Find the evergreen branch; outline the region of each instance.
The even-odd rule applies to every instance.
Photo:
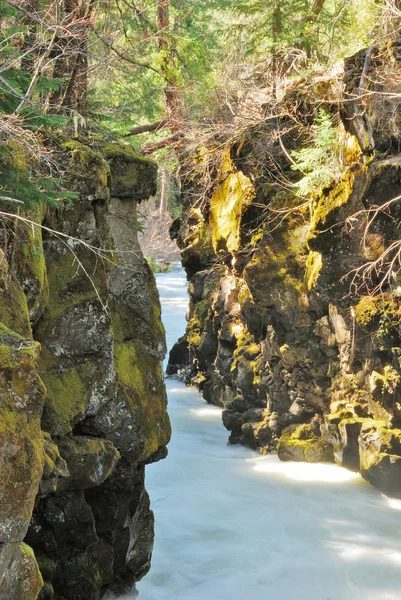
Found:
[[[24,97],[24,96],[9,84],[4,78],[0,76],[0,82],[10,90],[13,94],[19,98],[23,99]]]
[[[57,28],[53,27],[49,25],[34,13],[30,10],[27,9],[16,2],[12,0],[4,0],[7,4],[18,10],[28,16],[30,16],[28,17],[44,27],[48,30],[54,32]]]
[[[102,36],[95,30],[94,31],[96,37],[118,56],[118,57],[127,62],[135,66],[148,69],[154,72],[160,76],[160,72],[148,63],[143,63],[135,60],[119,51],[114,45],[114,44],[106,39]]]

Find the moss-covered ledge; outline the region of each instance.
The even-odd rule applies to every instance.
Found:
[[[102,154],[110,166],[111,174],[111,183],[110,188],[111,196],[121,198],[128,198],[138,202],[156,194],[157,186],[156,178],[158,166],[156,162],[143,156],[136,151],[132,145],[127,142],[116,142],[104,145],[101,149]]]

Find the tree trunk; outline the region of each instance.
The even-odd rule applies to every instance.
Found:
[[[272,94],[274,99],[277,100],[277,89],[278,67],[278,55],[277,44],[279,36],[282,32],[281,13],[280,3],[276,2],[273,12],[272,19],[272,75],[273,79],[272,88]]]
[[[38,49],[35,48],[37,33],[37,22],[32,17],[32,15],[37,13],[38,9],[38,0],[26,0],[26,6],[28,13],[23,15],[22,22],[28,27],[24,37],[24,42],[22,48],[22,53],[27,53],[21,60],[21,69],[26,72],[33,73],[36,59],[38,54]]]
[[[63,83],[58,90],[51,93],[48,100],[48,109],[53,112],[66,111],[78,116],[78,123],[82,124],[87,117],[87,81],[88,61],[87,50],[89,34],[90,19],[94,1],[88,0],[80,5],[79,0],[64,0],[64,15],[63,24],[65,33],[58,39],[57,50],[58,55],[53,72],[53,78],[63,79]]]
[[[169,171],[164,167],[162,168],[161,187],[161,192],[160,201],[159,212],[161,216],[167,213],[168,188],[169,180]]]
[[[182,125],[181,105],[178,90],[177,74],[175,70],[173,51],[169,39],[170,18],[169,13],[169,8],[171,0],[158,0],[156,10],[156,24],[158,35],[158,49],[162,59],[160,70],[164,80],[164,96],[166,111],[169,123],[169,128],[173,133],[177,132],[181,129]]]

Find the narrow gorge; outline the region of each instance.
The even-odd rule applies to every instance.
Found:
[[[283,0],[265,4],[264,0],[181,0],[0,0],[0,600],[260,600],[399,600],[401,593],[400,557],[401,461],[401,10],[400,0]]]

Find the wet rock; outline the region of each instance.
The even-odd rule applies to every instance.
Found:
[[[166,371],[167,375],[171,375],[176,374],[181,370],[187,368],[189,365],[189,355],[188,342],[185,335],[184,335],[175,343],[170,351],[168,363]]]

